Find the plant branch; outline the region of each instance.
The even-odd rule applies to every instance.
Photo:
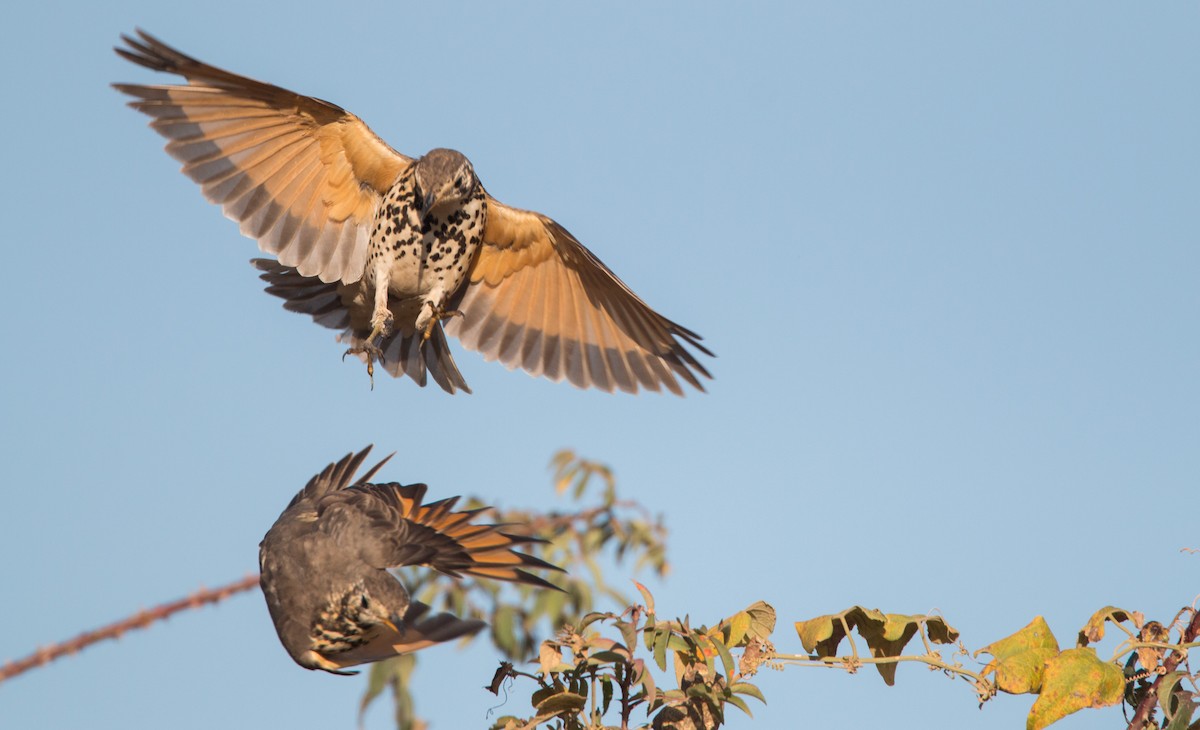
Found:
[[[784,654],[774,654],[771,659],[781,663],[799,666],[822,666],[832,668],[841,668],[847,664],[884,664],[904,662],[917,662],[925,664],[933,668],[971,678],[979,682],[985,681],[981,675],[966,669],[960,665],[948,664],[929,655],[910,655],[890,657],[879,657],[865,658],[860,656],[844,657],[814,658],[808,655]]]
[[[140,611],[126,618],[98,629],[82,633],[72,639],[40,648],[27,657],[9,662],[0,667],[0,683],[35,668],[42,666],[65,656],[74,654],[100,641],[119,638],[128,631],[145,628],[151,624],[168,618],[175,613],[222,601],[237,593],[258,587],[259,578],[256,574],[214,589],[202,589],[184,598],[149,609]]]
[[[1146,726],[1154,708],[1158,703],[1158,690],[1163,678],[1175,670],[1180,663],[1187,658],[1187,650],[1174,650],[1164,660],[1161,667],[1163,671],[1157,676],[1149,690],[1144,695],[1139,703],[1135,714],[1128,727],[1132,730],[1140,730]],[[1191,620],[1183,632],[1180,644],[1189,645],[1200,637],[1200,611],[1194,611]]]

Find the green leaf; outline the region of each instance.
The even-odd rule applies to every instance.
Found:
[[[715,638],[712,642],[722,662],[726,677],[732,679],[736,671],[736,665],[729,650],[721,640]]]
[[[685,693],[687,697],[705,699],[711,699],[711,689],[706,685],[701,682],[696,682],[688,687]]]
[[[667,646],[672,635],[668,628],[656,630],[653,646],[653,653],[655,661],[661,670],[666,671],[666,654]]]
[[[647,701],[652,709],[658,699],[658,691],[651,672],[645,670],[644,663],[640,659],[635,662],[634,669],[640,674],[639,679],[640,684],[643,686]]]
[[[602,700],[600,714],[602,716],[608,712],[614,693],[614,684],[612,678],[603,675],[600,679],[602,691]]]
[[[1058,644],[1044,618],[1039,615],[1028,625],[1010,636],[993,643],[975,652],[974,656],[984,653],[991,654],[995,658],[985,666],[981,674],[994,673],[997,688],[1008,693],[1037,693],[1042,689],[1044,665],[1047,661],[1059,654]]]
[[[586,704],[586,697],[572,692],[560,692],[545,699],[536,705],[538,714],[552,714],[575,713],[584,708]]]
[[[655,606],[654,599],[651,593],[643,584],[635,580],[633,582],[643,599],[645,607],[648,613],[653,614],[655,611]]]
[[[627,654],[621,651],[613,650],[607,650],[591,653],[588,658],[589,665],[597,665],[607,663],[621,663],[626,662],[629,658]]]
[[[382,692],[388,685],[389,676],[384,661],[372,665],[369,670],[367,687],[359,702],[358,723],[360,728],[362,727],[365,713],[369,706]]]
[[[1180,684],[1183,679],[1189,676],[1186,672],[1174,671],[1163,676],[1159,683],[1157,694],[1158,702],[1163,711],[1167,724],[1163,730],[1187,730],[1197,706],[1190,697],[1190,693],[1185,690],[1179,690]]]
[[[752,713],[745,702],[741,698],[731,694],[725,698],[725,702],[733,705],[744,712],[748,716],[753,717]]]
[[[1123,672],[1113,664],[1101,662],[1092,648],[1075,648],[1063,652],[1046,663],[1040,695],[1032,707],[1027,720],[1027,730],[1041,730],[1060,719],[1081,709],[1114,705],[1122,700],[1124,685]]]
[[[544,687],[537,690],[531,695],[531,704],[536,709],[540,704],[550,697],[563,691],[562,686],[554,686],[550,687]]]
[[[693,641],[686,637],[674,633],[669,629],[667,629],[668,637],[668,648],[674,651],[688,653],[694,653],[697,647]]]
[[[618,620],[616,625],[622,635],[625,646],[629,647],[630,651],[636,650],[637,642],[637,635],[636,637],[637,628],[630,622]]]
[[[1181,706],[1174,716],[1170,719],[1169,723],[1163,730],[1195,730],[1196,726],[1190,724],[1197,705],[1193,700],[1184,700]]]
[[[516,607],[506,604],[502,604],[497,607],[492,617],[491,626],[491,635],[496,646],[509,658],[514,658],[518,653],[518,643],[516,635]],[[546,593],[556,593],[547,590]]]
[[[755,685],[744,682],[737,682],[729,686],[729,690],[734,693],[743,694],[754,697],[764,704],[767,704],[765,698],[760,690]]]

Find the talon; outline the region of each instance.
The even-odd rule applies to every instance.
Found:
[[[436,306],[431,308],[431,317],[424,329],[422,340],[423,343],[430,338],[434,328],[441,320],[451,318],[456,316],[460,317],[464,316],[462,312],[458,310],[446,310]]]
[[[366,355],[367,370],[370,381],[371,390],[373,390],[373,384],[374,365],[375,361],[384,362],[383,352],[379,346],[375,344],[375,340],[378,335],[373,333],[369,338],[365,340],[359,345],[348,349],[344,352],[342,357],[343,361],[347,355]]]

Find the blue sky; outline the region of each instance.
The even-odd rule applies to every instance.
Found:
[[[671,4],[359,3],[352,11],[318,3],[139,2],[9,4],[2,9],[6,152],[2,194],[8,256],[0,378],[4,505],[0,510],[1,660],[256,569],[257,543],[293,493],[322,465],[368,443],[399,452],[382,476],[515,506],[557,507],[545,463],[562,446],[613,465],[622,491],[668,517],[673,574],[652,586],[661,609],[708,623],[763,598],[780,611],[779,650],[801,652],[790,622],[860,604],[908,614],[940,610],[976,649],[1043,614],[1065,647],[1094,610],[1113,603],[1165,621],[1197,595],[1198,527],[1200,186],[1198,6],[1104,2]],[[361,365],[342,361],[330,334],[267,297],[248,262],[257,248],[199,194],[109,82],[153,80],[109,51],[137,25],[213,64],[338,102],[407,154],[447,145],[467,153],[493,196],[556,217],[659,311],[702,334],[717,355],[709,394],[685,397],[603,395],[531,378],[455,349],[474,396],[453,396],[383,377],[370,392]],[[299,670],[279,647],[260,596],[248,594],[94,648],[0,686],[0,713],[13,728],[347,727],[364,682]],[[793,669],[760,677],[770,704],[730,728],[857,725],[885,715],[891,727],[1018,727],[1030,700],[1003,696],[979,711],[968,687],[907,666],[889,690],[873,675]],[[444,648],[424,653],[416,686],[420,710],[440,728],[486,727],[493,656]],[[1061,727],[1121,726],[1115,707]],[[391,726],[383,707],[367,715],[367,728]]]

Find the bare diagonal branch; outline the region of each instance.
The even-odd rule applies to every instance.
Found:
[[[103,640],[118,638],[130,630],[141,629],[181,611],[197,608],[222,601],[235,594],[258,587],[259,578],[256,574],[214,589],[202,589],[181,599],[138,612],[126,618],[95,630],[85,632],[69,640],[40,648],[28,656],[7,663],[0,667],[0,683],[23,673],[79,651]]]

